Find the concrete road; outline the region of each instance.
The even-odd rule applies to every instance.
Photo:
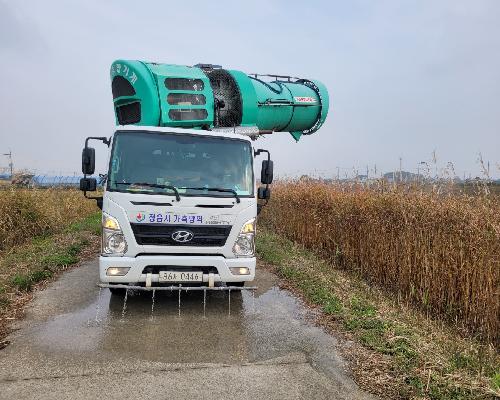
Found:
[[[290,294],[277,288],[275,276],[259,269],[256,283],[259,288],[254,297],[248,292],[227,294],[223,292],[207,293],[205,313],[202,292],[182,293],[180,310],[177,293],[155,293],[154,305],[151,293],[129,293],[125,309],[123,297],[110,295],[107,289],[99,290],[95,285],[98,279],[96,260],[67,273],[36,296],[28,310],[26,319],[20,322],[9,340],[13,343],[0,352],[0,399],[133,399],[137,398],[168,399],[364,399],[371,397],[360,391],[346,373],[344,364],[336,352],[336,339],[310,323],[311,314]]]

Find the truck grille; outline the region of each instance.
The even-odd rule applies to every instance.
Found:
[[[178,225],[139,224],[131,224],[137,244],[142,245],[180,246],[193,246],[216,247],[220,247],[224,246],[231,230],[231,226],[200,226]],[[194,235],[191,241],[183,243],[172,240],[172,234],[178,230],[189,231]]]

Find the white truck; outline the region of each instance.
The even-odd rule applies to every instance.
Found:
[[[267,151],[252,148],[252,139],[278,132],[289,132],[295,141],[320,129],[328,114],[329,100],[327,88],[319,81],[279,75],[248,74],[210,64],[199,64],[193,67],[132,60],[116,60],[110,67],[111,86],[117,129],[112,138],[100,137],[87,138],[82,156],[82,179],[79,185],[86,195],[97,188],[97,179],[90,177],[95,171],[95,150],[88,146],[89,140],[99,140],[111,147],[103,195],[95,198],[102,209],[102,250],[99,263],[101,286],[110,288],[114,293],[133,288],[148,290],[187,287],[206,289],[239,290],[255,277],[255,220],[260,208],[270,197],[269,185],[273,179],[273,164]],[[262,186],[257,188],[254,159],[261,153],[267,153],[267,158],[262,161],[260,180]]]
[[[95,168],[95,150],[87,145],[90,139],[99,140],[111,147],[103,197],[94,197],[102,209],[102,248],[99,264],[100,282],[114,293],[122,293],[125,289],[123,285],[143,286],[147,288],[176,285],[214,288],[221,282],[236,290],[255,278],[255,236],[258,199],[268,200],[270,196],[269,185],[273,178],[273,164],[269,157],[262,161],[260,181],[264,185],[257,190],[254,168],[256,156],[265,151],[254,149],[250,138],[237,134],[165,127],[119,126],[112,138],[87,138],[82,155],[82,169],[85,175],[93,175]],[[79,187],[86,192],[96,190],[97,179],[84,177]]]

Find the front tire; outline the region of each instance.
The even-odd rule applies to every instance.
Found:
[[[109,289],[112,295],[117,296],[124,296],[125,294],[126,289],[120,288],[114,288],[110,287]]]

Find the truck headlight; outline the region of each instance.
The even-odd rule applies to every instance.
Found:
[[[122,256],[127,250],[127,243],[118,221],[113,217],[103,212],[102,217],[102,255],[107,256]]]
[[[246,222],[243,226],[239,234],[236,239],[235,243],[233,247],[233,253],[238,257],[253,257],[255,252],[255,218]]]
[[[125,276],[128,272],[130,269],[130,267],[109,267],[106,271],[106,275],[109,276]]]

